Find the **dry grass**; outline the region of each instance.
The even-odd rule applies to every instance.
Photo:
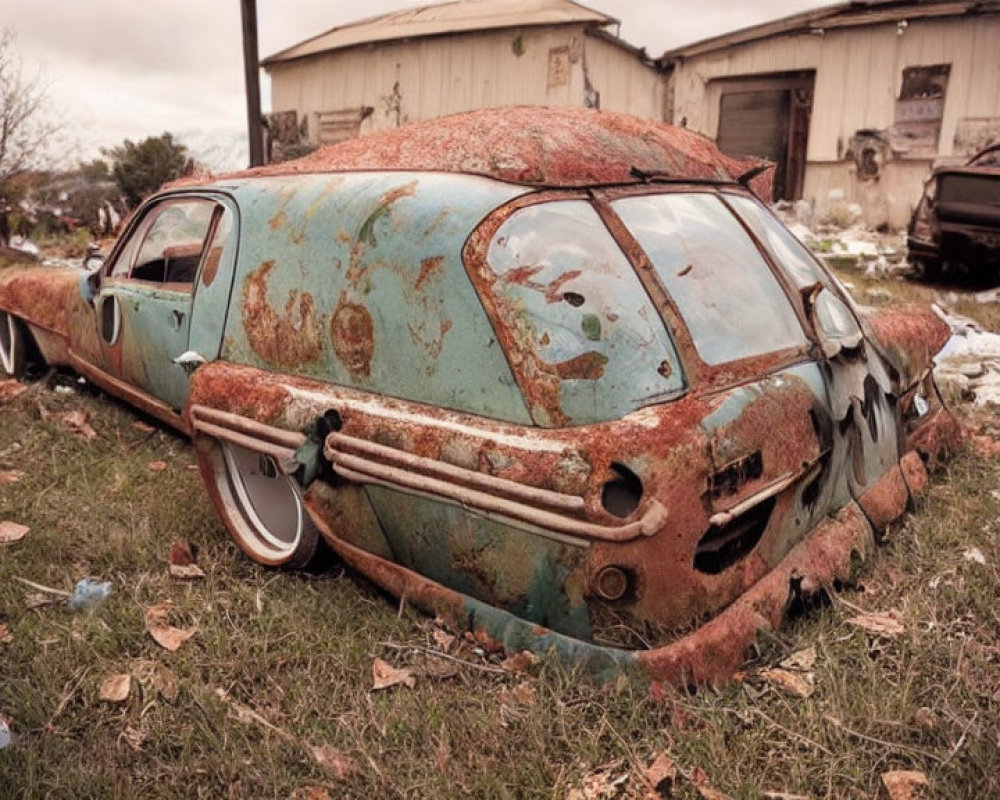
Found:
[[[9,718],[14,742],[0,753],[0,798],[221,798],[384,797],[564,798],[599,766],[622,760],[609,774],[628,774],[620,796],[643,796],[639,766],[664,751],[693,779],[700,769],[714,786],[734,798],[761,798],[766,791],[839,798],[881,798],[879,774],[891,768],[925,771],[938,798],[1000,796],[1000,499],[1000,463],[969,450],[938,474],[914,513],[892,527],[861,585],[846,588],[828,603],[806,610],[765,642],[743,681],[689,695],[651,687],[630,675],[604,688],[546,662],[525,674],[507,676],[465,642],[448,653],[460,663],[427,655],[440,650],[432,622],[397,605],[342,568],[314,576],[267,571],[248,562],[228,539],[204,496],[187,443],[168,432],[138,430],[133,412],[64,376],[38,382],[0,409],[0,470],[23,470],[20,482],[0,486],[0,520],[15,520],[32,528],[20,543],[0,547],[0,623],[9,626],[10,642],[0,645],[0,711]],[[93,613],[73,613],[61,602],[29,610],[21,577],[65,591],[86,576],[112,581],[116,591]],[[121,705],[98,699],[105,677],[135,669],[142,659],[160,664],[176,676],[178,695],[172,699],[136,686]],[[816,649],[815,690],[809,698],[794,697],[756,677],[756,671],[810,645]],[[198,631],[173,654],[161,649],[144,630],[144,608],[171,600],[173,624]],[[197,544],[204,581],[182,583],[167,576],[169,547],[178,538]],[[898,612],[906,630],[896,638],[873,637],[847,621],[860,609]],[[417,686],[370,692],[375,656],[417,673]],[[100,436],[90,442],[72,434],[53,413],[82,408]],[[311,746],[331,745],[347,758],[343,780],[312,758]],[[671,797],[697,798],[692,780],[680,780]],[[163,473],[148,468],[155,459],[168,462]]]

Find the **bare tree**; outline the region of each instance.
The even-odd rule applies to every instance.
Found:
[[[56,126],[46,118],[45,109],[46,85],[40,72],[30,75],[26,73],[17,45],[15,34],[6,28],[0,28],[0,182],[35,166]]]

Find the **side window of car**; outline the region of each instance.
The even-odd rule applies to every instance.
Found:
[[[170,284],[176,288],[190,286],[194,281],[217,204],[205,198],[188,198],[166,201],[154,207],[120,252],[109,272],[112,277],[162,284]]]

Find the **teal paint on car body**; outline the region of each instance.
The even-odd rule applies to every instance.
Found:
[[[413,173],[378,173],[370,174],[315,175],[248,181],[225,186],[243,209],[241,246],[223,356],[230,360],[273,369],[288,369],[359,389],[515,422],[530,422],[521,393],[463,265],[460,246],[488,211],[523,193],[524,189],[470,176],[442,176]]]

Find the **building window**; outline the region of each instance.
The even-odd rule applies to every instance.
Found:
[[[900,92],[895,105],[894,124],[891,131],[892,150],[905,157],[931,157],[937,154],[939,137],[950,68],[949,64],[908,67],[903,70]]]

